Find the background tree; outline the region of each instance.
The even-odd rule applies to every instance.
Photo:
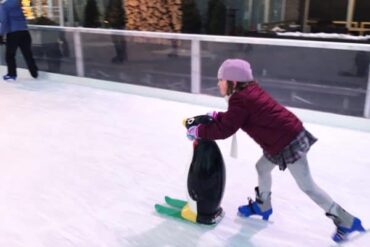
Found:
[[[37,25],[50,25],[55,26],[59,24],[49,18],[44,16],[39,16],[41,17],[38,17],[28,21],[30,24]]]
[[[124,11],[122,0],[109,0],[108,7],[107,5],[105,16],[105,20],[107,24],[107,26],[112,28],[119,29],[123,29],[125,26],[126,22],[125,13],[125,9]]]
[[[100,17],[100,13],[97,5],[96,0],[88,0],[85,7],[85,15],[84,27],[92,27],[94,28],[99,27],[101,26]]]
[[[223,1],[224,0],[210,0],[208,4],[208,12],[207,17],[206,32],[209,34],[224,34],[225,32],[226,20],[226,7]]]
[[[181,0],[125,0],[124,2],[127,19],[126,29],[133,30],[148,31],[181,32],[182,19],[181,10]]]
[[[184,33],[201,33],[201,26],[202,26],[200,13],[194,0],[183,0],[182,5],[182,27],[181,32]]]

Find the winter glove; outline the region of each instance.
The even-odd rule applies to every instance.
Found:
[[[188,139],[192,141],[199,138],[198,135],[198,126],[200,125],[195,125],[197,126],[191,126],[188,130],[187,128],[187,132],[186,134]]]
[[[214,120],[212,116],[208,114],[204,115],[200,115],[193,117],[185,119],[184,118],[183,125],[187,128],[187,132],[186,134],[188,139],[192,141],[196,139],[200,139],[198,135],[198,128],[200,124],[207,124],[213,122]],[[216,115],[212,113],[211,113],[209,114]]]

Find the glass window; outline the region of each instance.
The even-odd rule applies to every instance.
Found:
[[[127,37],[119,35],[93,34],[82,34],[83,53],[84,57],[85,75],[88,77],[107,80],[167,89],[186,92],[190,92],[191,78],[191,58],[190,41],[181,41],[168,39],[133,37]]]
[[[363,116],[363,112],[365,101],[370,59],[370,52],[314,48],[274,46],[264,45],[202,42],[202,54],[201,58],[202,70],[201,80],[202,82],[201,93],[219,96],[216,77],[218,68],[224,60],[231,57],[245,59],[251,63],[255,80],[281,103],[288,106],[356,116]]]
[[[284,6],[282,6],[284,1],[282,0],[272,0],[274,1],[270,1],[269,19],[269,22],[277,22],[282,21],[282,11]]]

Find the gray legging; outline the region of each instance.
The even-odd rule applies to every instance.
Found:
[[[287,167],[290,172],[301,190],[305,193],[319,206],[326,212],[329,212],[334,202],[330,196],[318,186],[316,184],[313,180],[310,171],[307,160],[306,155],[304,155],[301,159],[297,160],[294,164],[289,164]],[[256,165],[258,176],[258,183],[260,194],[263,200],[267,198],[271,191],[272,183],[271,171],[277,166],[263,156],[259,160]]]

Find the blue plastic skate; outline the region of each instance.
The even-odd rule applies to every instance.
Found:
[[[365,232],[366,231],[362,225],[361,221],[359,218],[355,217],[353,221],[352,226],[349,228],[338,226],[337,229],[336,233],[334,234],[332,238],[335,242],[339,243],[347,240],[350,233],[357,231],[361,232]]]
[[[273,211],[272,208],[269,209],[265,211],[261,211],[260,207],[259,207],[257,202],[252,200],[251,198],[248,198],[249,204],[247,205],[240,206],[238,209],[238,214],[243,217],[248,217],[252,215],[257,215],[262,216],[262,219],[266,221],[268,220]]]

